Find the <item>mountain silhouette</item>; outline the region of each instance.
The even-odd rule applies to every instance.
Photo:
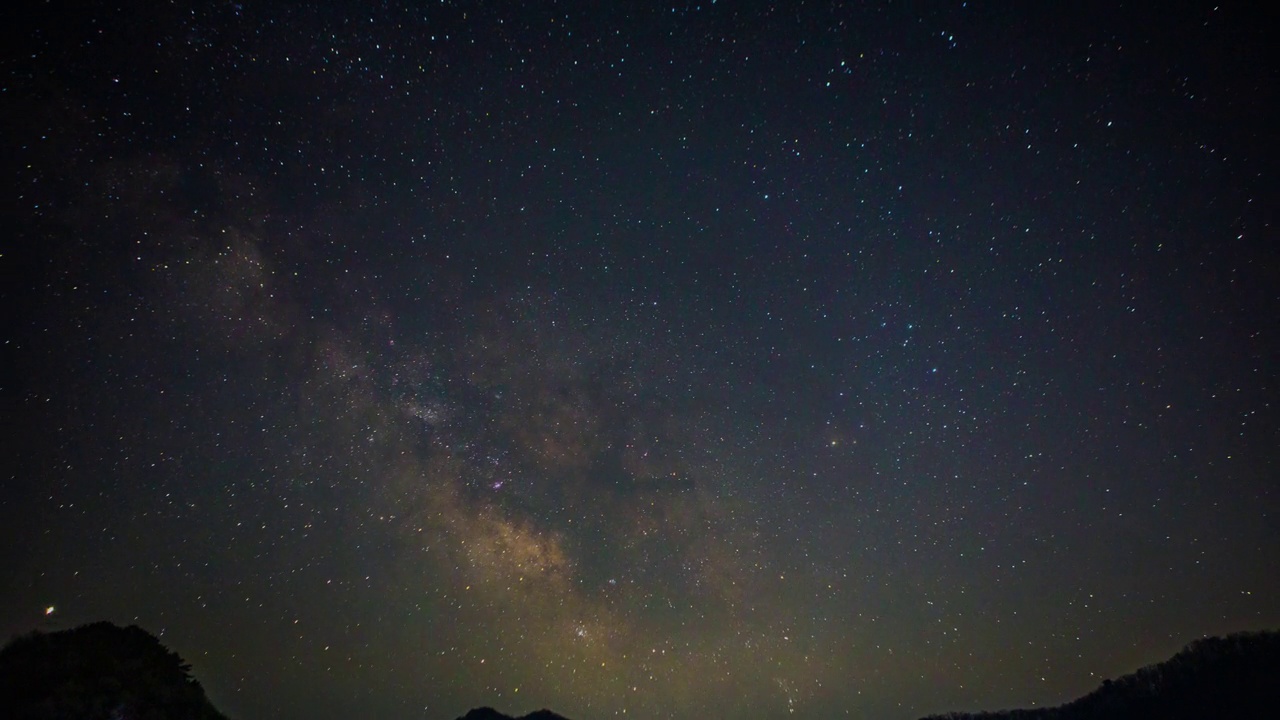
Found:
[[[106,621],[62,631],[46,633],[38,631],[12,639],[0,652],[0,715],[11,720],[110,720],[117,717],[144,720],[227,720],[209,702],[200,684],[189,674],[190,666],[150,634],[136,626],[122,628]]]
[[[1207,718],[1230,718],[1234,720],[1262,720],[1280,717],[1280,632],[1269,631],[1235,634],[1223,638],[1215,637],[1194,641],[1170,659],[1114,680],[1107,680],[1095,691],[1059,707],[972,713],[951,713],[929,716],[923,720],[1134,720],[1141,718],[1157,718],[1161,720],[1203,720]]]
[[[562,716],[545,709],[539,710],[517,718],[503,714],[490,707],[483,707],[470,710],[467,714],[457,720],[568,720]]]

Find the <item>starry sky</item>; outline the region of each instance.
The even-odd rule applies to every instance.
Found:
[[[930,712],[1057,704],[1171,653],[1201,635],[1280,627],[1280,261],[1276,67],[1262,60],[1274,26],[1255,3],[741,2],[244,2],[24,3],[0,58],[0,120],[3,124],[3,472],[0,476],[0,631],[9,634],[103,620],[141,624],[190,661],[217,707],[235,718],[452,718],[477,705],[591,718],[915,718]]]

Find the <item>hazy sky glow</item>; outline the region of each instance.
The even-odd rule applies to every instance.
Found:
[[[1237,5],[1194,4],[1173,14],[1018,3],[704,4],[425,3],[232,3],[121,10],[95,4],[41,4],[0,64],[5,132],[4,469],[0,508],[0,611],[6,634],[104,619],[141,625],[189,660],[217,706],[235,718],[453,718],[480,704],[520,713],[546,706],[572,718],[913,718],[931,712],[1060,703],[1206,635],[1280,626],[1280,494],[1277,483],[1280,281],[1275,76],[1261,60],[1266,24]]]

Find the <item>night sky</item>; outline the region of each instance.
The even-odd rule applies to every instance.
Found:
[[[100,619],[143,626],[188,660],[218,707],[235,718],[449,720],[480,704],[520,713],[546,706],[573,718],[913,718],[930,712],[1058,704],[1208,635],[1280,626],[1280,120],[1276,65],[1263,61],[1276,27],[1259,3],[690,3],[244,2],[34,3],[9,12],[0,68],[4,462],[0,484],[0,633],[62,628]]]

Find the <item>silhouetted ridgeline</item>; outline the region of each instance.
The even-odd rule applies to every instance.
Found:
[[[135,625],[123,628],[104,621],[68,630],[49,633],[35,632],[12,639],[0,652],[0,717],[13,720],[108,720],[119,717],[140,720],[227,720],[208,701],[200,684],[189,675],[190,666],[151,635]]]
[[[457,720],[568,720],[561,716],[545,709],[530,713],[520,718],[515,718],[501,713],[489,707],[483,707],[470,710],[467,714]]]
[[[975,713],[952,713],[931,716],[925,720],[1127,720],[1152,717],[1162,720],[1204,720],[1215,718],[1238,720],[1272,720],[1280,717],[1280,632],[1254,632],[1196,641],[1168,660],[1114,680],[1106,680],[1095,692],[1057,708]]]
[[[0,718],[7,720],[110,720],[116,718],[143,720],[227,720],[212,705],[182,659],[144,630],[102,622],[53,633],[34,632],[14,639],[0,650]],[[1280,632],[1260,632],[1197,640],[1169,660],[1112,681],[1105,681],[1098,690],[1058,708],[935,715],[925,720],[1128,720],[1152,718],[1163,720],[1204,720],[1210,718],[1257,720],[1280,718]],[[472,710],[458,720],[567,720],[545,709],[516,719],[486,707]]]

